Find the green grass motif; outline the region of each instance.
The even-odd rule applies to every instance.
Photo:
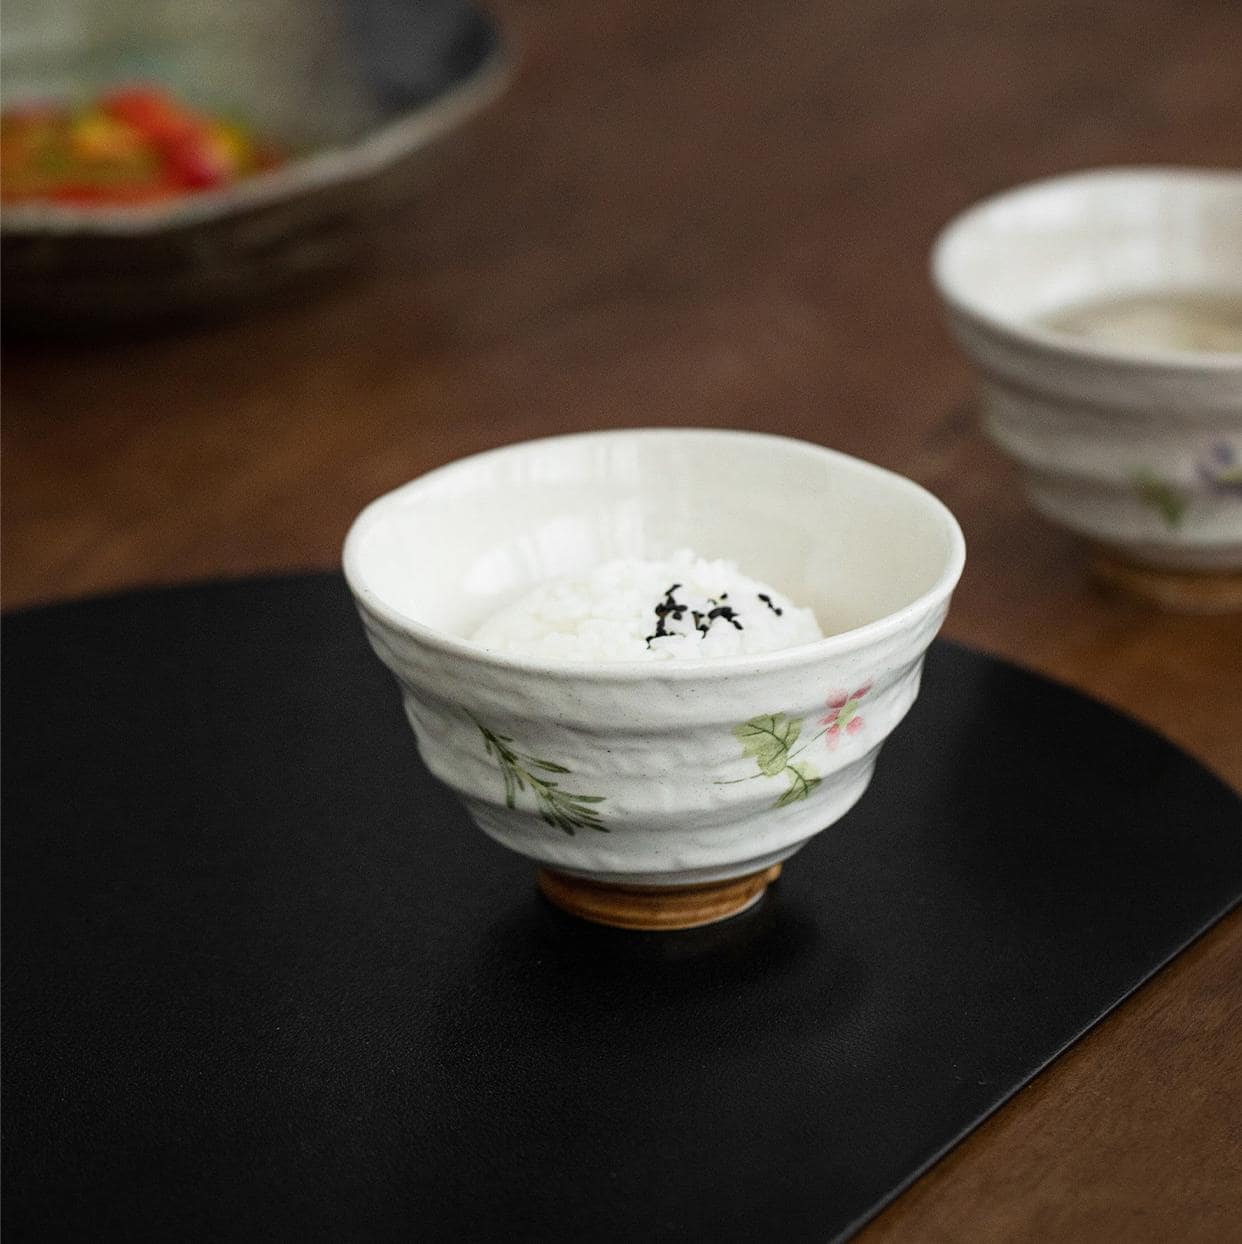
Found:
[[[573,837],[577,829],[589,829],[604,833],[609,832],[595,806],[605,801],[603,796],[579,794],[563,789],[557,781],[539,776],[538,772],[559,775],[571,774],[571,770],[562,765],[518,752],[512,747],[513,739],[496,733],[472,717],[483,738],[487,755],[496,759],[501,769],[504,782],[506,807],[515,808],[518,793],[529,789],[535,798],[539,817],[547,824]]]

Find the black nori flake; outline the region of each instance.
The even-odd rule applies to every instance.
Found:
[[[679,583],[675,583],[665,592],[665,599],[654,606],[654,612],[657,620],[657,624],[654,633],[646,637],[646,644],[649,648],[653,639],[677,633],[668,631],[667,623],[670,618],[675,622],[683,619],[688,606],[675,600],[673,593],[683,586]]]
[[[675,600],[674,593],[683,586],[676,582],[666,592],[663,600],[656,603],[653,609],[657,621],[655,631],[644,640],[649,648],[653,639],[683,633],[668,631],[668,621],[681,622],[690,606]],[[695,630],[706,637],[715,619],[722,618],[740,631],[745,628],[732,607],[721,603],[728,599],[728,593],[723,593],[719,599],[707,598],[713,607],[705,614],[696,610],[690,610]]]
[[[736,629],[741,630],[744,628],[742,623],[731,606],[721,605],[711,610],[708,614],[709,623],[716,618],[719,617],[731,623]]]
[[[783,608],[774,605],[769,595],[765,593],[758,593],[758,599],[765,603],[769,609],[773,611],[775,615],[780,616],[783,614]]]

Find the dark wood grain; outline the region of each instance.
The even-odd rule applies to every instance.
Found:
[[[497,6],[521,54],[508,96],[430,158],[415,199],[391,216],[374,271],[320,294],[228,323],[103,345],[11,345],[7,360],[4,548],[8,607],[138,584],[334,564],[350,517],[377,493],[460,454],[539,434],[621,425],[735,425],[803,436],[891,466],[936,490],[963,521],[970,559],[946,632],[1055,676],[1143,719],[1242,788],[1242,619],[1163,616],[1105,594],[1088,581],[1082,547],[1028,510],[1010,469],[978,435],[967,367],[949,341],[924,272],[935,230],[972,200],[1016,182],[1070,168],[1123,163],[1237,164],[1242,142],[1242,8],[1231,0],[776,2],[764,5],[622,0],[599,6],[514,1]],[[872,1240],[1228,1240],[1241,1194],[1242,919],[1212,932],[924,1178],[863,1234]]]

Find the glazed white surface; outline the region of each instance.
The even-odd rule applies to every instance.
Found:
[[[450,465],[379,499],[358,518],[345,545],[345,568],[372,646],[400,682],[406,711],[429,769],[461,794],[476,823],[503,844],[547,866],[602,880],[675,885],[745,874],[782,858],[846,812],[866,789],[880,746],[916,697],[924,652],[940,625],[965,558],[961,532],[937,499],[901,477],[814,445],[750,433],[652,430],[589,434],[520,444]],[[486,652],[468,639],[483,618],[545,578],[577,572],[613,556],[661,557],[683,545],[733,560],[816,612],[830,637],[783,651],[706,660],[592,663],[535,661]],[[580,806],[608,832],[582,823],[570,834],[540,819],[541,802],[529,785],[507,793],[504,770],[483,732],[504,738],[528,775],[593,802]],[[766,774],[753,751],[768,740],[746,724],[770,717],[782,733],[801,723],[786,752],[817,780],[806,784],[788,767]],[[781,757],[778,747],[764,756],[771,769]]]

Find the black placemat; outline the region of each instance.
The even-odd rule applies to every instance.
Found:
[[[319,576],[145,594],[18,615],[5,624],[6,1240],[825,1240],[856,1227],[1235,901],[1242,886],[1242,806],[1232,792],[1165,741],[1101,706],[1002,663],[943,643],[931,651],[920,702],[885,747],[871,792],[845,820],[801,851],[760,909],[719,927],[676,935],[629,934],[578,924],[536,897],[530,865],[489,842],[420,766],[388,675],[368,651],[340,579]]]

